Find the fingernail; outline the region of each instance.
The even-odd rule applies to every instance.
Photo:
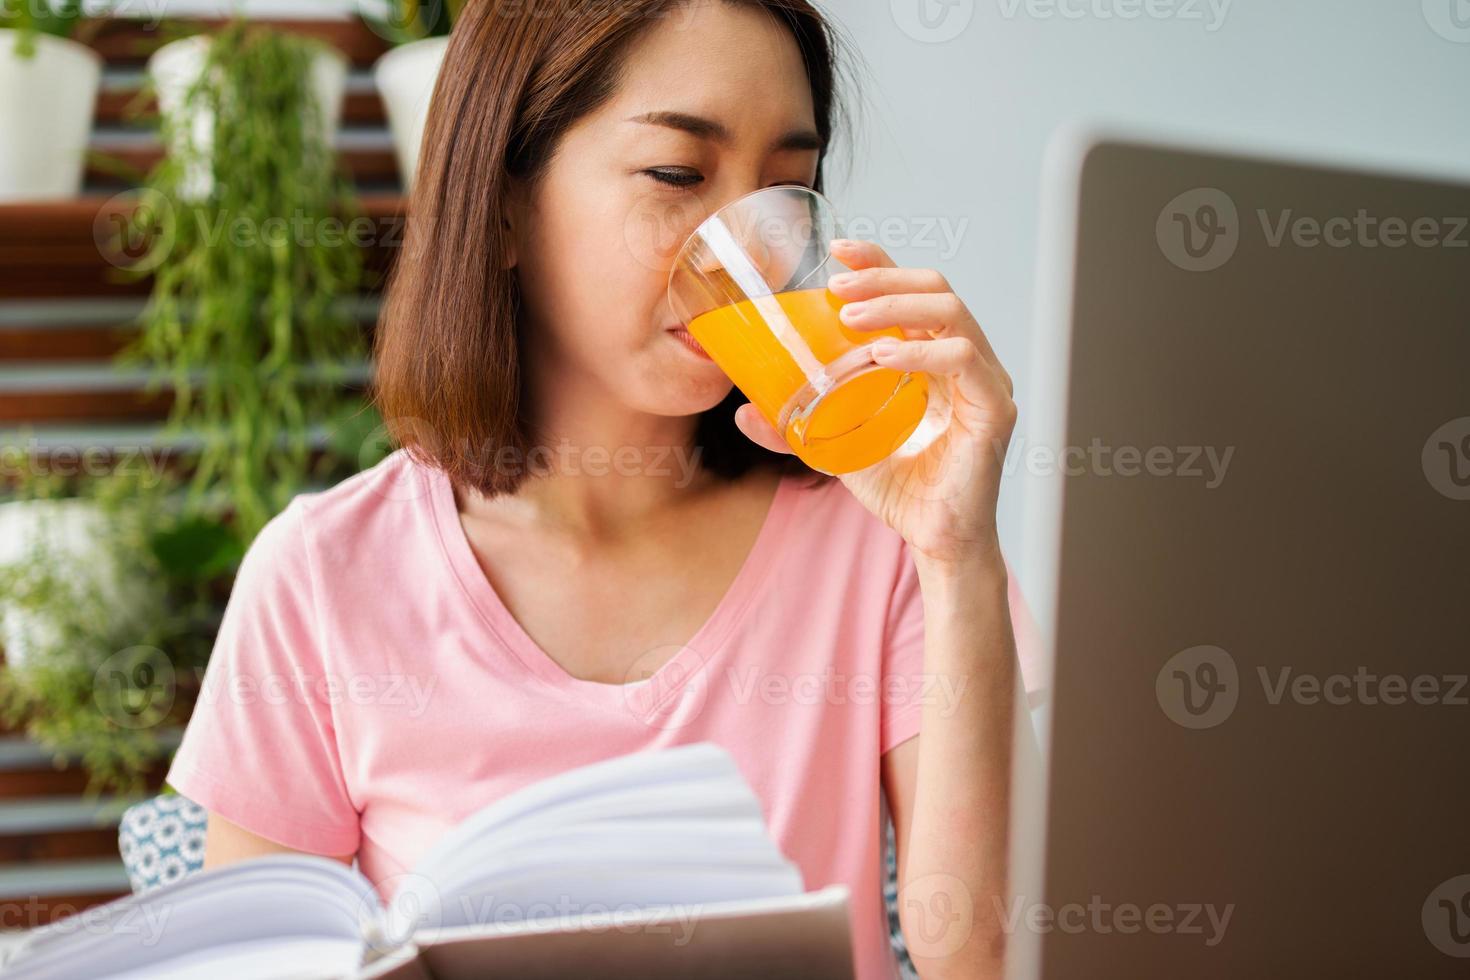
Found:
[[[880,338],[871,344],[871,352],[875,358],[882,358],[890,356],[896,352],[898,348],[899,342],[892,338]]]
[[[850,273],[842,273],[830,277],[828,285],[840,287],[845,287],[851,284],[855,281],[855,276]]]
[[[842,238],[834,238],[831,242],[831,246],[837,248],[842,249],[850,247],[855,244],[853,240]]]
[[[846,321],[851,321],[862,318],[868,309],[863,302],[846,303],[839,311],[841,317]]]

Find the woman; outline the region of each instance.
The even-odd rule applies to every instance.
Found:
[[[909,338],[882,356],[887,365],[929,372],[954,406],[951,427],[923,453],[834,479],[810,472],[682,331],[664,296],[670,252],[706,213],[759,187],[791,183],[819,188],[835,103],[831,29],[804,0],[630,0],[617,4],[482,2],[470,2],[453,32],[428,121],[408,233],[377,335],[376,401],[402,447],[376,466],[323,491],[299,495],[253,542],[238,575],[197,709],[168,779],[210,811],[206,866],[287,850],[354,860],[384,893],[444,829],[507,792],[579,764],[650,748],[710,739],[730,750],[761,799],[774,837],[811,887],[844,882],[852,891],[853,954],[862,980],[895,975],[882,899],[881,800],[895,824],[904,937],[924,977],[996,975],[1001,957],[1000,919],[989,913],[1004,885],[1010,729],[1017,662],[1009,605],[1017,600],[995,534],[998,467],[1015,420],[1011,383],[969,311],[934,270],[898,268],[874,243],[833,243],[852,275],[833,284],[853,328],[900,324]]]

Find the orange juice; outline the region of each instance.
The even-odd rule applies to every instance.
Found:
[[[872,465],[888,456],[916,429],[926,410],[928,380],[925,374],[872,366],[846,379],[829,364],[880,336],[904,337],[899,327],[857,331],[842,324],[837,314],[844,303],[823,286],[743,300],[699,315],[688,325],[689,332],[767,419],[776,424],[787,401],[809,384],[819,393],[824,385],[830,388],[808,415],[798,410],[784,428],[783,435],[796,454],[811,467],[830,473],[846,473]]]

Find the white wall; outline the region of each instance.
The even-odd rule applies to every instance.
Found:
[[[936,262],[943,249],[916,245],[892,249],[899,264],[940,268],[969,303],[1016,381],[1022,414],[1017,436],[1025,436],[1027,406],[1052,395],[1030,377],[1028,321],[1031,312],[1039,166],[1046,138],[1063,119],[1094,118],[1182,128],[1208,135],[1264,141],[1332,159],[1402,162],[1470,173],[1470,2],[1463,0],[1345,0],[816,0],[853,36],[871,73],[865,99],[871,104],[852,180],[838,170],[829,191],[845,213],[937,218],[964,232],[954,258]],[[1008,554],[1018,556],[1021,505],[1018,474],[1008,478],[1000,515]],[[937,28],[926,29],[916,15],[922,5]],[[1465,29],[1456,31],[1449,16],[1455,3]],[[1138,10],[1135,19],[1102,16]]]

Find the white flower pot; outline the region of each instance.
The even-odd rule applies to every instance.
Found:
[[[76,42],[47,35],[37,35],[34,57],[24,58],[15,53],[17,31],[0,28],[0,202],[74,197],[80,192],[103,61],[94,51]]]
[[[383,100],[403,184],[407,188],[411,186],[417,163],[430,100],[448,43],[448,37],[434,37],[401,45],[382,55],[374,65],[375,81]]]
[[[147,70],[157,90],[160,113],[178,121],[185,108],[184,103],[187,92],[202,72],[210,41],[208,35],[196,35],[163,45],[147,61]],[[323,48],[313,59],[311,67],[311,87],[323,114],[324,131],[334,137],[340,123],[349,64],[346,58],[335,50]],[[194,145],[201,151],[201,157],[192,162],[184,177],[182,192],[186,198],[199,199],[208,195],[213,185],[213,177],[206,165],[213,129],[213,116],[207,109],[188,109],[192,116],[187,121]]]

